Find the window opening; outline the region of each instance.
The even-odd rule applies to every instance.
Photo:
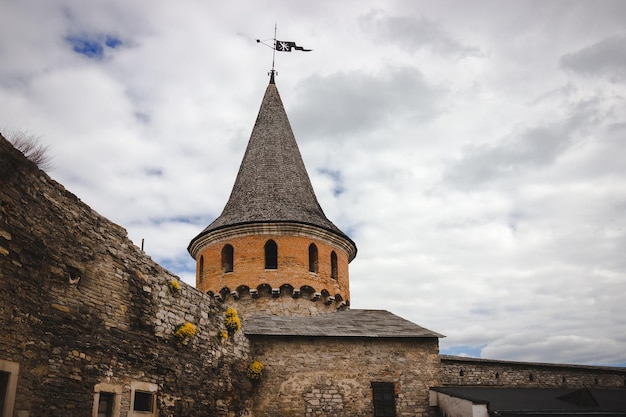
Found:
[[[17,381],[19,370],[19,364],[17,363],[0,359],[0,417],[8,417],[13,416],[17,386]]]
[[[277,245],[273,240],[268,240],[265,245],[265,269],[277,269],[278,264]]]
[[[0,415],[2,415],[5,405],[5,401],[8,393],[8,389],[10,373],[0,371]]]
[[[312,242],[309,246],[309,271],[314,273],[318,273],[318,251],[317,246],[313,243]]]
[[[221,254],[223,273],[233,272],[234,249],[232,245],[228,244],[222,248]]]
[[[395,392],[394,383],[386,382],[372,382],[373,395],[374,415],[376,417],[396,417],[395,400]]]
[[[335,251],[331,251],[331,277],[332,279],[336,279],[339,277],[338,276],[337,256]]]
[[[203,256],[201,256],[199,262],[199,277],[201,281],[203,277],[204,267],[204,260]]]
[[[460,369],[459,373],[459,377],[460,375],[461,377],[464,376],[464,370],[462,369]]]
[[[531,372],[529,375],[529,381],[532,382],[534,381],[534,376]]]
[[[133,411],[148,412],[152,412],[153,402],[153,393],[149,392],[139,391],[135,391]]]
[[[104,392],[100,392],[99,395],[98,408],[97,417],[113,417],[113,406],[115,397],[115,393]]]

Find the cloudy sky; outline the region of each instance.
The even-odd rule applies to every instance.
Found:
[[[442,352],[496,359],[626,365],[626,1],[419,1],[415,0],[291,1],[161,1],[1,0],[0,5],[0,130],[5,134],[29,132],[51,148],[53,168],[48,173],[101,214],[126,228],[131,239],[162,265],[194,284],[194,262],[185,250],[190,240],[218,215],[227,201],[268,81],[273,50],[256,42],[257,37],[271,44],[276,22],[279,39],[293,41],[314,52],[276,53],[277,84],[319,200],[328,217],[355,240],[360,251],[351,265],[351,307],[385,309],[447,336],[441,343]]]

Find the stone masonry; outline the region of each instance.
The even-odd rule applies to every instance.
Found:
[[[367,416],[373,414],[371,382],[395,382],[397,416],[428,416],[430,411],[428,404],[428,388],[439,384],[439,359],[437,338],[414,339],[315,337],[279,337],[255,336],[251,338],[255,359],[264,363],[263,379],[255,385],[254,401],[255,417],[267,417],[280,415],[313,417],[322,416]]]
[[[131,396],[135,386],[155,391],[158,416],[238,416],[250,414],[247,403],[252,387],[245,374],[250,354],[249,343],[240,331],[226,340],[219,334],[224,328],[224,308],[207,295],[185,284],[155,263],[129,240],[124,229],[103,218],[26,159],[0,136],[0,329],[0,363],[14,365],[13,372],[19,372],[14,400],[14,416],[92,416],[99,389],[115,393],[120,417],[131,416]],[[185,322],[193,323],[198,331],[194,337],[182,340],[174,336],[175,329]],[[179,283],[180,291],[170,288],[173,282]]]
[[[626,388],[626,368],[590,366],[561,364],[523,362],[503,361],[441,355],[442,384],[456,386],[487,386],[510,387],[545,388]]]

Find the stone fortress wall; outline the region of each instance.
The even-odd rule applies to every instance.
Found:
[[[597,388],[626,389],[626,368],[543,363],[505,361],[441,355],[442,384],[450,386],[479,386],[502,387],[549,388]]]
[[[8,416],[91,416],[102,392],[114,394],[114,406],[121,416],[134,416],[133,408],[153,408],[151,413],[142,412],[141,416],[159,415],[196,416],[207,415],[208,410],[221,416],[248,415],[247,402],[252,386],[246,376],[247,365],[251,361],[249,343],[241,331],[226,339],[219,334],[224,328],[224,307],[207,295],[187,285],[155,263],[129,240],[125,230],[102,217],[40,170],[0,136],[0,329],[0,374],[3,378],[3,391],[9,391],[4,406]],[[174,336],[175,328],[187,321],[195,325],[197,334],[185,341]],[[170,282],[178,283],[180,291],[170,289]],[[149,396],[138,399],[135,390]],[[135,400],[145,402],[142,406],[134,405]]]

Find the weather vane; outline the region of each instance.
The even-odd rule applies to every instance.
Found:
[[[272,59],[272,68],[268,75],[270,75],[273,79],[274,75],[277,75],[277,71],[275,69],[275,52],[291,52],[294,50],[309,52],[313,49],[306,49],[298,45],[292,41],[283,41],[277,40],[276,35],[277,29],[277,25],[275,24],[274,38],[272,39],[263,40],[257,39],[257,43],[260,43],[272,49],[273,50]],[[267,43],[271,41],[273,43]]]

